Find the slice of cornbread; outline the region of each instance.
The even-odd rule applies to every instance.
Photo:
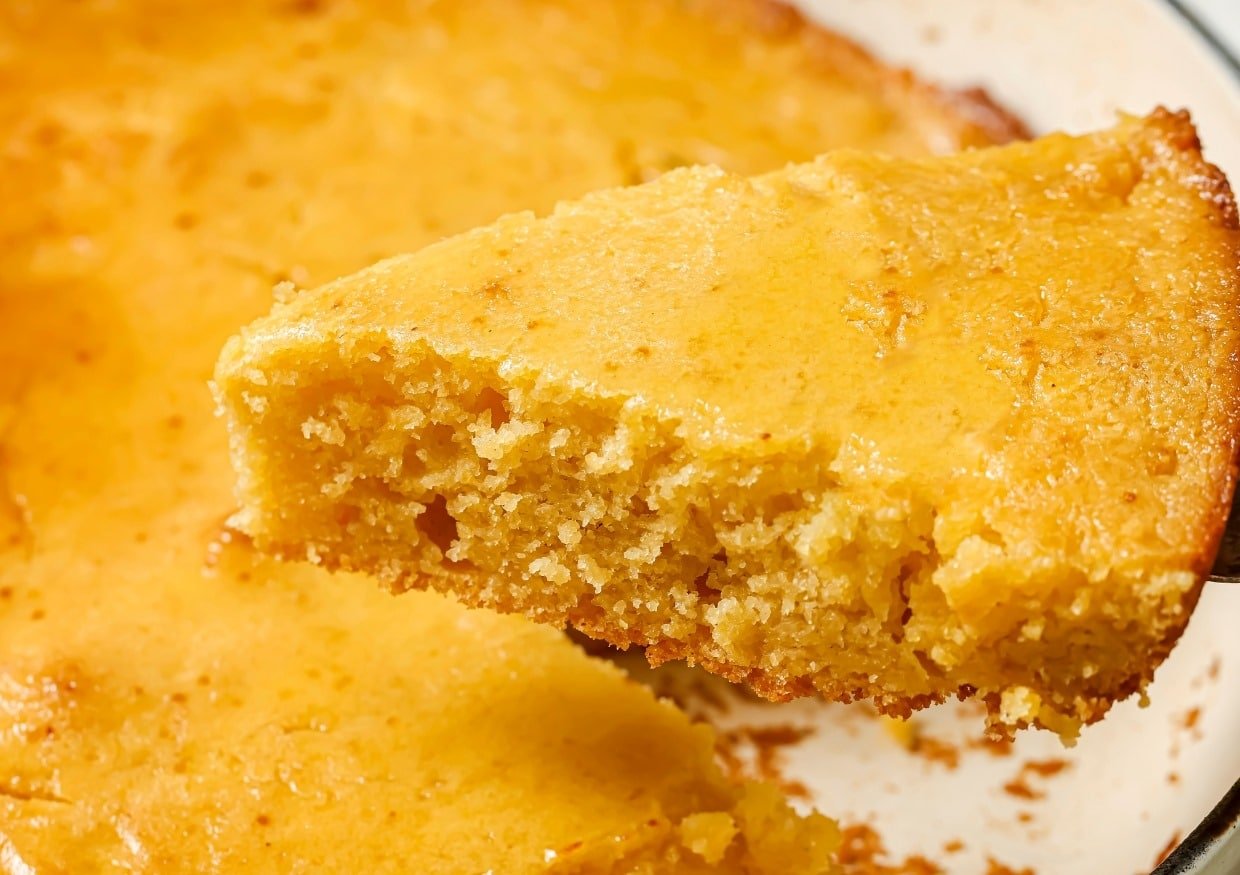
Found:
[[[903,160],[845,151],[749,180],[707,167],[673,172],[649,185],[591,195],[542,219],[522,213],[292,298],[228,343],[217,368],[218,396],[229,422],[241,510],[235,521],[263,549],[340,568],[369,570],[397,589],[431,585],[477,604],[578,628],[619,645],[648,644],[653,660],[687,657],[776,699],[815,692],[841,700],[868,698],[895,715],[954,694],[983,696],[996,725],[1041,724],[1069,735],[1145,684],[1185,625],[1216,546],[1232,487],[1237,425],[1237,220],[1225,178],[1203,159],[1188,115],[1160,111],[1087,137],[1061,136],[941,159]]]

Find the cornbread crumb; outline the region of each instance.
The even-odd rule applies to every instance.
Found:
[[[1025,867],[1018,869],[1013,868],[998,861],[991,857],[987,857],[987,864],[986,875],[1036,875],[1036,871],[1029,867]]]
[[[912,752],[928,762],[940,764],[948,770],[954,770],[959,766],[960,758],[959,750],[955,745],[921,733],[917,738],[913,747]]]
[[[1023,762],[1016,776],[1005,783],[1002,788],[1004,792],[1013,797],[1030,801],[1045,798],[1045,791],[1031,786],[1030,778],[1047,779],[1059,774],[1072,766],[1071,761],[1059,758],[1051,758],[1043,760],[1031,760]]]
[[[792,810],[773,786],[752,782],[743,786],[732,811],[705,811],[688,815],[677,824],[667,818],[653,817],[624,834],[607,834],[546,853],[549,875],[623,875],[637,871],[664,871],[680,873],[743,873],[747,875],[835,875],[840,871],[834,859],[842,838],[835,822],[815,812],[803,817]]]
[[[1059,758],[1051,758],[1049,759],[1028,761],[1022,766],[1025,770],[1044,778],[1055,776],[1071,767],[1071,761]]]
[[[1023,770],[1017,777],[1010,780],[1003,785],[1003,789],[1005,793],[1015,798],[1031,801],[1042,799],[1045,795],[1040,791],[1036,790],[1031,787]]]
[[[1180,844],[1182,836],[1178,830],[1173,832],[1169,839],[1157,855],[1152,868],[1156,868],[1163,863]]]
[[[430,585],[480,605],[574,627],[619,646],[645,645],[651,662],[685,658],[776,699],[815,693],[843,701],[865,698],[895,717],[952,696],[981,698],[997,733],[1037,724],[1069,737],[1146,683],[1189,619],[1230,505],[1238,421],[1237,219],[1226,180],[1203,160],[1189,117],[1161,110],[1105,131],[914,162],[846,151],[749,180],[707,167],[674,171],[647,185],[594,194],[540,219],[522,213],[298,296],[227,344],[216,373],[219,401],[229,421],[241,508],[235,522],[271,553],[372,573],[397,590]]]
[[[913,855],[899,861],[889,859],[889,855],[880,835],[874,827],[866,824],[852,824],[842,830],[842,844],[839,853],[840,863],[845,875],[938,875],[943,871],[938,865],[921,855]]]
[[[880,715],[880,721],[883,728],[896,743],[908,751],[913,751],[919,736],[918,728],[913,718],[892,717],[885,715]]]
[[[680,825],[681,838],[686,847],[702,858],[707,863],[716,864],[722,860],[727,848],[737,833],[737,827],[732,817],[724,813],[712,812],[691,815],[683,820]]]
[[[718,730],[716,750],[728,774],[739,780],[758,781],[777,787],[790,798],[810,799],[812,795],[803,783],[788,776],[784,770],[783,751],[798,744],[814,733],[812,726],[764,725],[760,726],[737,726]]]

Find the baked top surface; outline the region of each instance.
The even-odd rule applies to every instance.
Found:
[[[713,168],[678,170],[644,186],[593,194],[542,219],[522,213],[292,298],[227,346],[217,373],[233,426],[246,528],[265,548],[377,573],[400,586],[440,585],[476,603],[577,625],[614,642],[664,645],[777,695],[867,696],[893,708],[967,692],[982,695],[1000,722],[1052,724],[1068,735],[1144,684],[1187,620],[1228,510],[1237,432],[1237,215],[1225,179],[1203,160],[1188,116],[1162,110],[1107,131],[912,162],[847,151],[748,180]],[[441,503],[454,529],[436,538],[417,517]]]
[[[873,437],[892,461],[942,477],[977,453],[962,454],[961,438],[991,449],[1019,408],[1083,407],[1082,384],[1104,391],[1134,378],[1149,388],[1150,404],[1196,412],[1207,429],[1229,409],[1234,229],[1214,201],[1216,187],[1199,155],[1175,155],[1178,122],[1158,119],[1080,140],[1066,137],[918,164],[847,151],[750,181],[709,167],[674,171],[645,187],[605,192],[559,206],[547,221],[523,213],[300,297],[252,330],[256,344],[285,331],[292,345],[309,329],[328,337],[383,328],[401,343],[425,342],[599,392],[644,400],[667,416],[682,419],[704,452],[713,444],[837,443],[840,434]],[[1202,398],[1177,390],[1174,365],[1191,366],[1192,350],[1204,351]],[[1128,325],[1135,320],[1187,323],[1168,336]],[[1153,373],[1130,376],[1116,361],[1150,356]]]
[[[394,601],[365,584],[262,561],[222,528],[234,506],[223,432],[204,384],[223,339],[269,306],[271,285],[287,279],[310,286],[521,208],[548,209],[559,199],[646,178],[681,163],[713,161],[739,172],[759,172],[845,142],[915,152],[987,141],[989,135],[915,85],[766,4],[496,2],[484,4],[241,2],[220,8],[153,0],[146,2],[6,5],[0,12],[0,169],[7,189],[0,210],[0,702],[0,859],[42,870],[238,871],[441,869],[543,858],[545,848],[624,832],[660,809],[667,818],[730,804],[700,730],[549,633],[426,595]]]
[[[679,169],[646,186],[603,192],[558,207],[549,219],[520,214],[303,295],[248,329],[245,345],[261,356],[288,347],[287,366],[320,341],[344,344],[383,333],[397,348],[425,344],[441,355],[490,361],[508,381],[632,401],[680,424],[682,436],[701,457],[736,454],[760,460],[788,451],[829,460],[853,441],[942,501],[970,502],[978,480],[1037,499],[1038,527],[1052,518],[1092,529],[1111,559],[1123,560],[1123,545],[1112,538],[1136,534],[1122,518],[1147,517],[1151,537],[1184,562],[1216,524],[1234,446],[1237,410],[1236,221],[1225,179],[1202,160],[1188,119],[1162,113],[1087,137],[1053,136],[1028,144],[915,163],[848,151],[749,180],[711,168]]]

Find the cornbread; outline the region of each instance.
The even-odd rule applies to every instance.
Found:
[[[541,219],[524,212],[289,299],[226,345],[216,375],[239,478],[237,524],[264,550],[376,575],[396,589],[435,587],[475,604],[579,629],[617,645],[646,644],[655,660],[685,657],[776,699],[814,693],[845,701],[864,698],[897,716],[949,696],[981,696],[997,729],[1039,724],[1069,736],[1145,683],[1184,627],[1208,568],[1230,503],[1237,427],[1237,212],[1224,177],[1203,159],[1189,117],[1162,110],[1086,137],[1061,136],[942,158],[904,160],[847,150],[750,179],[711,167],[676,170],[647,185],[592,194]]]
[[[266,308],[276,282],[318,283],[522,208],[548,209],[559,199],[648,177],[678,163],[714,161],[743,173],[768,169],[846,142],[909,153],[979,144],[1020,131],[984,100],[942,93],[871,61],[860,50],[767,3],[473,1],[468,4],[240,0],[222,5],[150,0],[0,4],[0,336],[0,870],[7,872],[382,872],[681,871],[820,872],[837,838],[829,821],[795,816],[769,787],[734,788],[711,760],[712,735],[563,640],[520,619],[468,611],[433,593],[394,600],[375,588],[264,560],[223,524],[234,506],[225,440],[205,384],[224,338]]]

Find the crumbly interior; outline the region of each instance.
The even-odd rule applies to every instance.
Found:
[[[575,627],[619,645],[645,644],[653,660],[686,657],[775,698],[818,692],[840,701],[866,697],[895,715],[953,695],[983,697],[995,726],[1044,725],[1069,736],[1146,683],[1188,619],[1226,512],[1236,437],[1235,213],[1225,183],[1201,158],[1187,118],[1163,112],[1088,138],[1061,138],[935,162],[902,162],[848,154],[746,183],[712,171],[677,172],[645,187],[592,196],[543,220],[520,215],[292,299],[226,348],[217,377],[230,424],[243,509],[234,521],[268,551],[376,574],[397,588],[435,586],[478,604]],[[908,317],[877,328],[864,315],[886,305]],[[1194,241],[1187,251],[1162,245],[1160,237]],[[976,239],[992,240],[982,258],[968,254]]]
[[[375,573],[400,589],[422,580],[544,620],[571,623],[620,645],[684,643],[698,659],[733,666],[777,696],[809,692],[803,679],[829,670],[831,695],[882,697],[884,688],[899,689],[891,704],[944,692],[904,640],[911,584],[933,571],[931,506],[900,483],[851,483],[834,456],[791,452],[762,462],[737,458],[702,459],[678,434],[678,424],[618,399],[576,395],[529,384],[516,387],[477,361],[464,357],[449,361],[428,349],[395,358],[378,345],[372,353],[353,347],[348,366],[319,349],[314,360],[292,359],[293,370],[265,370],[266,392],[250,387],[242,396],[254,423],[238,456],[264,462],[258,471],[242,469],[241,494],[279,497],[260,512],[279,516],[278,524],[258,517],[252,503],[233,522],[272,549],[269,530],[292,534],[287,552]],[[931,589],[919,603],[918,618],[935,624],[948,613]],[[841,650],[825,658],[818,641],[837,640]]]
[[[1135,688],[1160,634],[1181,627],[1197,577],[1184,571],[1149,580],[1112,580],[1114,586],[1150,592],[1118,626],[1110,620],[1116,607],[1081,596],[1079,572],[1062,566],[1043,569],[1056,588],[977,627],[953,611],[933,577],[943,567],[934,545],[935,506],[903,480],[869,480],[848,454],[787,453],[771,461],[704,459],[677,437],[677,425],[615,399],[574,400],[511,385],[467,358],[452,363],[433,353],[405,358],[400,367],[378,347],[347,368],[322,357],[265,376],[277,389],[247,397],[257,425],[238,456],[264,460],[260,473],[242,468],[240,491],[274,497],[256,520],[252,503],[232,520],[272,553],[375,574],[396,589],[429,585],[479,604],[575,627],[619,646],[646,645],[651,659],[688,658],[777,699],[817,692],[837,700],[870,699],[886,713],[901,714],[949,696],[987,695],[994,722],[1020,725],[1035,719],[1068,735],[1117,695]],[[331,372],[330,394],[317,379],[299,393],[306,371]],[[977,573],[987,574],[985,554],[977,558]]]

